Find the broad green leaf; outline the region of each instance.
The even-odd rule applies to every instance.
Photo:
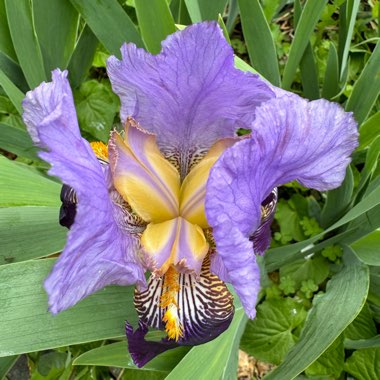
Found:
[[[378,335],[374,337],[369,339],[351,340],[349,339],[345,340],[345,344],[344,345],[346,349],[354,350],[358,349],[369,348],[380,348],[380,335]]]
[[[109,134],[112,127],[115,116],[119,109],[119,98],[112,92],[111,87],[107,82],[102,83],[96,80],[92,80],[82,83],[78,90],[74,92],[74,96],[80,128],[89,133],[96,138],[104,142],[107,142],[109,138]]]
[[[101,290],[82,301],[72,308],[53,316],[47,310],[47,296],[42,286],[43,282],[55,261],[51,259],[31,261],[0,266],[0,298],[1,302],[0,325],[1,336],[0,343],[0,357],[70,345],[124,336],[124,326],[126,318],[131,323],[137,323],[137,317],[133,305],[133,287],[111,287]]]
[[[327,260],[322,256],[318,255],[318,256],[309,257],[305,259],[298,260],[292,263],[285,265],[280,268],[280,277],[290,277],[295,281],[295,286],[299,288],[302,282],[311,279],[315,284],[319,284],[323,282],[328,277],[329,273],[329,264]]]
[[[245,327],[247,318],[242,307],[235,309],[235,314],[232,322],[229,328],[217,338],[212,341],[202,345],[193,347],[184,357],[166,378],[166,380],[175,380],[179,379],[183,380],[204,379],[225,379],[223,380],[235,379],[238,365],[238,349],[240,339]]]
[[[6,13],[5,4],[5,0],[0,0],[0,21],[1,19],[0,26],[0,52],[2,52],[9,57],[15,61],[17,61],[17,57],[15,52],[14,49],[12,40],[10,35],[8,23]]]
[[[319,88],[318,71],[315,60],[313,49],[311,43],[309,42],[306,47],[303,55],[300,62],[301,80],[302,81],[303,93],[305,97],[311,100],[318,99],[320,98]],[[297,25],[302,11],[300,0],[296,0],[294,3],[294,15],[295,25]]]
[[[313,249],[309,250],[304,249],[322,238],[325,234],[358,218],[380,204],[380,186],[378,186],[356,205],[343,217],[323,232],[306,240],[290,245],[282,247],[271,249],[266,253],[265,258],[266,267],[268,271],[276,270],[286,263],[291,262],[315,251]],[[335,241],[328,243],[333,245],[337,242]]]
[[[344,332],[344,338],[351,340],[357,340],[368,339],[372,338],[376,335],[377,331],[376,329],[376,325],[373,319],[372,314],[368,305],[369,304],[365,304],[363,308],[359,314],[352,323],[348,326]]]
[[[348,247],[345,247],[345,264],[340,272],[335,275],[327,284],[326,293],[314,297],[313,306],[309,313],[299,340],[288,353],[282,363],[266,377],[267,380],[287,378],[291,379],[295,377],[303,371],[312,363],[322,355],[326,350],[352,321],[356,318],[364,304],[367,296],[369,284],[369,274],[368,267],[360,263]]]
[[[276,49],[269,26],[259,1],[257,0],[238,0],[244,36],[246,42],[251,63],[259,73],[276,86],[280,86],[280,79]]]
[[[128,352],[127,346],[127,342],[123,341],[99,347],[84,353],[74,360],[73,365],[86,365],[107,366],[124,368],[137,370],[137,367],[133,363],[132,359]],[[189,347],[181,347],[164,352],[148,363],[143,367],[142,371],[156,371],[166,373],[166,374],[172,370],[184,356],[189,351]]]
[[[332,379],[338,379],[340,375],[343,370],[344,365],[345,355],[343,343],[343,337],[339,336],[334,342],[320,357],[305,370],[305,374],[313,378],[313,376],[328,376]]]
[[[326,99],[331,99],[339,93],[339,64],[337,51],[335,46],[333,42],[330,42],[329,52],[328,54],[325,74],[323,83],[322,92],[322,97]]]
[[[98,40],[88,25],[83,28],[77,43],[74,51],[70,59],[68,66],[69,76],[70,82],[73,87],[78,87],[82,82],[85,78],[92,64],[96,49],[98,45]]]
[[[376,230],[368,235],[353,243],[351,247],[354,251],[357,257],[364,263],[369,265],[380,266],[380,230]]]
[[[59,252],[63,249],[66,238],[67,230],[59,225],[58,221],[59,215],[59,207],[47,207],[25,206],[23,207],[10,207],[0,208],[0,238],[1,244],[0,265],[27,260],[50,255]]]
[[[353,111],[356,120],[360,125],[366,118],[370,112],[380,92],[380,42],[378,42],[375,48],[358,79],[354,85],[352,92],[346,104],[346,111]]]
[[[342,217],[347,210],[351,202],[354,186],[354,179],[351,167],[347,166],[346,176],[341,186],[336,189],[331,190],[327,192],[326,201],[322,210],[320,217],[321,227],[327,227]]]
[[[120,56],[120,48],[124,42],[133,42],[139,47],[143,47],[143,43],[139,34],[135,26],[127,14],[120,5],[117,0],[99,0],[95,1],[77,0],[70,0],[73,5],[85,20],[99,40],[107,49],[111,53]]]
[[[342,79],[346,70],[348,60],[348,56],[351,44],[352,37],[354,29],[356,17],[357,15],[360,3],[360,0],[347,0],[344,6],[340,10],[340,20],[345,19],[343,23],[342,27],[339,31],[339,44],[340,72],[340,79]]]
[[[6,151],[10,152],[18,156],[24,157],[38,162],[42,162],[37,156],[38,149],[34,146],[32,141],[29,135],[26,131],[0,122],[0,147]]]
[[[281,200],[278,203],[275,218],[280,228],[280,232],[275,236],[276,240],[280,240],[283,245],[293,240],[298,241],[304,240],[305,236],[301,227],[300,222],[302,217],[292,205],[288,202]],[[303,200],[307,200],[303,198]]]
[[[35,380],[66,379],[62,376],[65,370],[66,363],[68,362],[68,354],[65,352],[51,351],[49,352],[44,352],[39,355],[37,364],[35,370],[31,370],[32,376],[30,380]]]
[[[0,68],[0,85],[8,96],[19,113],[22,114],[22,110],[21,103],[24,97],[24,95],[12,82]]]
[[[59,193],[60,194],[61,185],[40,175],[35,171],[24,165],[18,164],[0,155],[0,207],[31,205],[40,206],[58,206],[60,203]]]
[[[294,330],[300,327],[306,318],[306,312],[302,305],[289,297],[284,299],[269,299],[257,306],[257,313],[256,318],[248,323],[240,344],[242,350],[259,360],[275,364],[280,364],[289,349],[294,345],[298,337],[294,334]]]
[[[44,65],[47,77],[50,77],[50,72],[56,68],[66,68],[74,48],[76,40],[79,17],[78,13],[73,7],[69,1],[65,0],[33,0],[33,8],[34,24],[44,61]]]
[[[19,63],[24,73],[30,88],[34,88],[42,82],[46,80],[45,70],[42,56],[38,39],[37,38],[32,14],[31,5],[29,0],[21,0],[17,1],[9,0],[5,0],[6,9],[10,32]]]
[[[370,145],[380,134],[380,111],[379,111],[368,119],[362,124],[360,128],[359,141],[359,145],[358,150],[360,150],[364,149]]]
[[[193,23],[194,23],[206,20],[217,20],[219,14],[223,14],[223,13],[227,0],[215,0],[211,1],[207,0],[184,0],[191,19]]]
[[[308,0],[305,5],[301,14],[290,49],[287,62],[284,69],[282,87],[287,90],[290,89],[292,83],[296,72],[309,41],[310,36],[314,29],[326,4],[327,0],[322,0],[316,1],[312,0]]]
[[[351,357],[348,358],[345,364],[345,371],[354,376],[356,380],[371,380],[378,379],[380,372],[380,348],[368,348],[366,349],[362,349],[354,352]]]
[[[135,7],[142,38],[149,51],[154,54],[159,53],[161,49],[161,42],[170,34],[174,33],[176,30],[173,18],[166,0],[152,0],[148,2],[145,0],[135,0]]]

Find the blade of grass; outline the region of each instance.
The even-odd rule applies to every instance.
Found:
[[[34,88],[42,82],[46,80],[45,69],[39,43],[35,31],[33,23],[32,12],[29,0],[21,0],[17,1],[9,0],[5,0],[7,16],[10,32],[19,63],[22,69],[30,88]]]
[[[276,86],[280,86],[280,77],[278,64],[276,50],[270,29],[261,6],[258,0],[238,0],[244,36],[246,42],[251,63],[254,68],[267,79]]]
[[[360,128],[359,141],[359,145],[358,150],[362,150],[368,147],[380,134],[380,111],[377,112],[377,113],[372,116],[363,123]]]
[[[0,26],[0,51],[2,52],[8,56],[15,61],[17,61],[17,56],[14,49],[12,40],[10,35],[8,23],[6,14],[5,5],[5,0],[0,0],[0,21],[1,19]]]
[[[78,87],[82,82],[85,78],[88,72],[91,67],[98,43],[98,40],[88,25],[83,28],[78,41],[74,51],[70,59],[68,66],[69,76],[70,82],[73,87]]]
[[[342,217],[349,207],[352,197],[354,186],[354,179],[351,167],[348,166],[345,179],[341,186],[336,189],[327,192],[326,202],[323,208],[320,216],[320,220],[321,226],[325,228],[329,226],[337,220]]]
[[[143,47],[144,45],[140,36],[135,26],[127,14],[118,2],[117,0],[97,0],[96,2],[83,0],[70,0],[73,5],[90,27],[99,40],[111,54],[114,54],[120,57],[120,53],[119,51],[122,44],[126,42],[133,42],[139,47]]]
[[[355,84],[346,105],[346,111],[350,111],[354,112],[355,119],[360,124],[366,119],[378,97],[380,90],[380,42],[378,42],[372,54]]]
[[[22,110],[21,103],[24,97],[24,95],[12,82],[5,74],[0,68],[0,84],[19,113],[22,114]]]
[[[303,93],[306,98],[313,100],[320,98],[319,88],[318,71],[317,66],[315,60],[313,49],[311,43],[309,42],[306,47],[305,51],[300,62],[301,80],[303,89]],[[300,0],[296,0],[294,4],[294,17],[295,23],[297,26],[302,10]]]
[[[360,0],[347,0],[347,2],[341,7],[340,12],[340,20],[344,20],[343,22],[342,29],[340,29],[339,39],[339,43],[340,73],[340,79],[342,79],[347,68],[348,56],[350,48],[352,36],[359,7],[360,3]]]
[[[191,19],[193,23],[194,23],[206,20],[217,20],[219,14],[223,14],[224,10],[227,0],[215,0],[211,1],[197,0],[184,0]]]
[[[28,91],[29,87],[26,81],[23,73],[18,63],[17,63],[5,54],[0,51],[0,68],[4,73],[12,82],[15,85],[24,92]]]
[[[124,341],[102,346],[91,350],[84,353],[75,359],[73,363],[75,365],[88,365],[105,366],[132,369],[138,369],[133,363],[132,359],[127,350],[127,343]],[[144,371],[156,371],[169,373],[190,349],[190,347],[181,347],[164,352],[144,366]],[[146,339],[153,339],[153,337]],[[152,331],[153,334],[156,331]]]
[[[9,356],[0,358],[0,379],[3,380],[7,378],[5,377],[9,371],[13,366],[17,360],[19,356],[17,355],[13,356]]]
[[[228,43],[231,45],[231,43],[227,28],[221,15],[219,15],[218,19],[218,23],[222,30],[223,30],[223,34]]]
[[[35,27],[44,60],[44,64],[47,77],[50,77],[50,71],[58,67],[62,69],[66,68],[75,45],[77,33],[79,17],[78,13],[68,0],[33,0],[33,12]]]
[[[186,7],[185,0],[172,0],[170,3],[170,10],[172,14],[176,24],[188,25],[191,24],[191,19]]]
[[[293,81],[296,72],[309,41],[311,35],[328,0],[321,0],[317,1],[313,0],[308,0],[305,5],[301,14],[295,33],[294,39],[291,45],[287,62],[284,70],[282,87],[287,90],[289,90]]]
[[[173,18],[166,0],[151,0],[149,3],[144,0],[135,0],[135,6],[138,22],[143,40],[149,51],[154,54],[159,53],[161,49],[161,42],[170,34],[174,33],[176,30]]]
[[[240,11],[239,12],[239,8],[237,0],[229,0],[229,8],[228,6],[229,11],[226,24],[227,29],[229,33],[231,33],[235,24],[235,21]]]
[[[339,93],[339,67],[338,56],[336,48],[333,42],[330,42],[330,45],[327,60],[326,68],[323,85],[322,92],[322,97],[326,99],[331,99]]]

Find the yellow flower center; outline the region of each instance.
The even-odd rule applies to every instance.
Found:
[[[161,298],[161,307],[166,309],[163,320],[165,323],[169,338],[178,340],[182,335],[182,327],[179,321],[176,299],[179,288],[177,271],[200,273],[202,263],[209,249],[209,244],[206,239],[203,230],[209,227],[205,214],[204,202],[206,190],[206,183],[212,166],[226,148],[233,144],[234,139],[227,139],[219,141],[210,149],[208,153],[190,172],[181,183],[178,171],[161,153],[156,143],[156,137],[140,129],[132,120],[128,120],[123,137],[116,132],[112,133],[109,145],[109,159],[115,188],[123,197],[137,214],[148,224],[141,237],[141,257],[146,267],[152,271],[155,276],[165,276],[164,292]]]

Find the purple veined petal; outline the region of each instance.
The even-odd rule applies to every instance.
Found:
[[[51,164],[50,175],[59,177],[65,183],[75,190],[78,202],[75,220],[69,232],[65,248],[45,282],[45,288],[49,297],[49,310],[53,313],[57,313],[73,305],[88,295],[109,284],[127,285],[137,283],[144,287],[145,282],[144,273],[135,256],[139,245],[138,240],[122,230],[122,210],[110,200],[106,175],[87,141],[80,136],[72,94],[68,81],[66,71],[55,70],[52,74],[52,82],[42,84],[33,91],[28,92],[23,102],[23,119],[35,144],[45,150],[40,153],[40,157]]]
[[[254,118],[254,109],[263,102],[274,96],[268,85],[256,75],[245,73],[234,68],[233,50],[226,41],[219,26],[213,22],[203,22],[189,27],[168,37],[162,44],[162,50],[159,55],[153,56],[132,44],[126,44],[121,47],[122,61],[112,56],[107,62],[107,69],[114,92],[118,94],[121,100],[121,117],[124,122],[129,115],[136,119],[143,128],[157,135],[159,145],[165,156],[175,159],[181,168],[181,178],[185,176],[189,170],[192,160],[197,154],[206,152],[216,140],[226,137],[234,137],[237,128],[248,128]]]
[[[298,97],[284,95],[279,98],[270,100],[258,108],[252,130],[252,138],[239,142],[224,152],[211,171],[207,186],[206,201],[206,213],[209,224],[213,227],[213,234],[216,242],[218,254],[224,266],[219,265],[222,274],[226,275],[226,271],[249,316],[253,316],[258,287],[247,283],[247,267],[258,274],[256,266],[253,261],[254,251],[254,244],[249,240],[260,225],[262,203],[275,187],[296,179],[304,186],[322,191],[331,189],[340,185],[344,178],[346,168],[350,161],[350,155],[358,144],[357,124],[350,113],[346,113],[339,105],[323,100],[308,102]],[[248,297],[247,289],[251,289],[251,293]]]

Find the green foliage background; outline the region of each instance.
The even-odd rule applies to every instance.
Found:
[[[372,380],[380,377],[380,177],[380,78],[379,1],[339,0],[96,0],[0,0],[0,374],[0,378],[63,379],[234,379],[237,375],[239,347],[260,361],[272,364],[273,370],[264,379],[345,379]],[[135,367],[127,352],[123,328],[125,319],[137,323],[137,317],[133,307],[133,288],[109,287],[89,297],[74,307],[54,317],[47,312],[47,302],[42,283],[64,245],[66,232],[58,223],[60,183],[46,176],[47,165],[39,159],[21,120],[21,102],[26,91],[50,79],[50,71],[57,67],[68,68],[82,133],[87,139],[106,141],[113,125],[118,122],[119,100],[112,92],[105,70],[105,61],[110,54],[118,55],[121,44],[128,40],[154,53],[160,52],[160,43],[167,35],[184,26],[201,20],[217,20],[236,53],[236,66],[242,70],[256,71],[272,83],[311,99],[325,98],[339,103],[348,111],[352,111],[360,126],[360,142],[342,187],[323,194],[292,184],[282,187],[273,229],[272,247],[260,262],[262,270],[262,290],[256,319],[248,322],[240,304],[236,302],[236,314],[230,329],[211,343],[191,348],[181,348],[164,353],[140,370]],[[161,334],[151,331],[151,339],[158,339]]]

